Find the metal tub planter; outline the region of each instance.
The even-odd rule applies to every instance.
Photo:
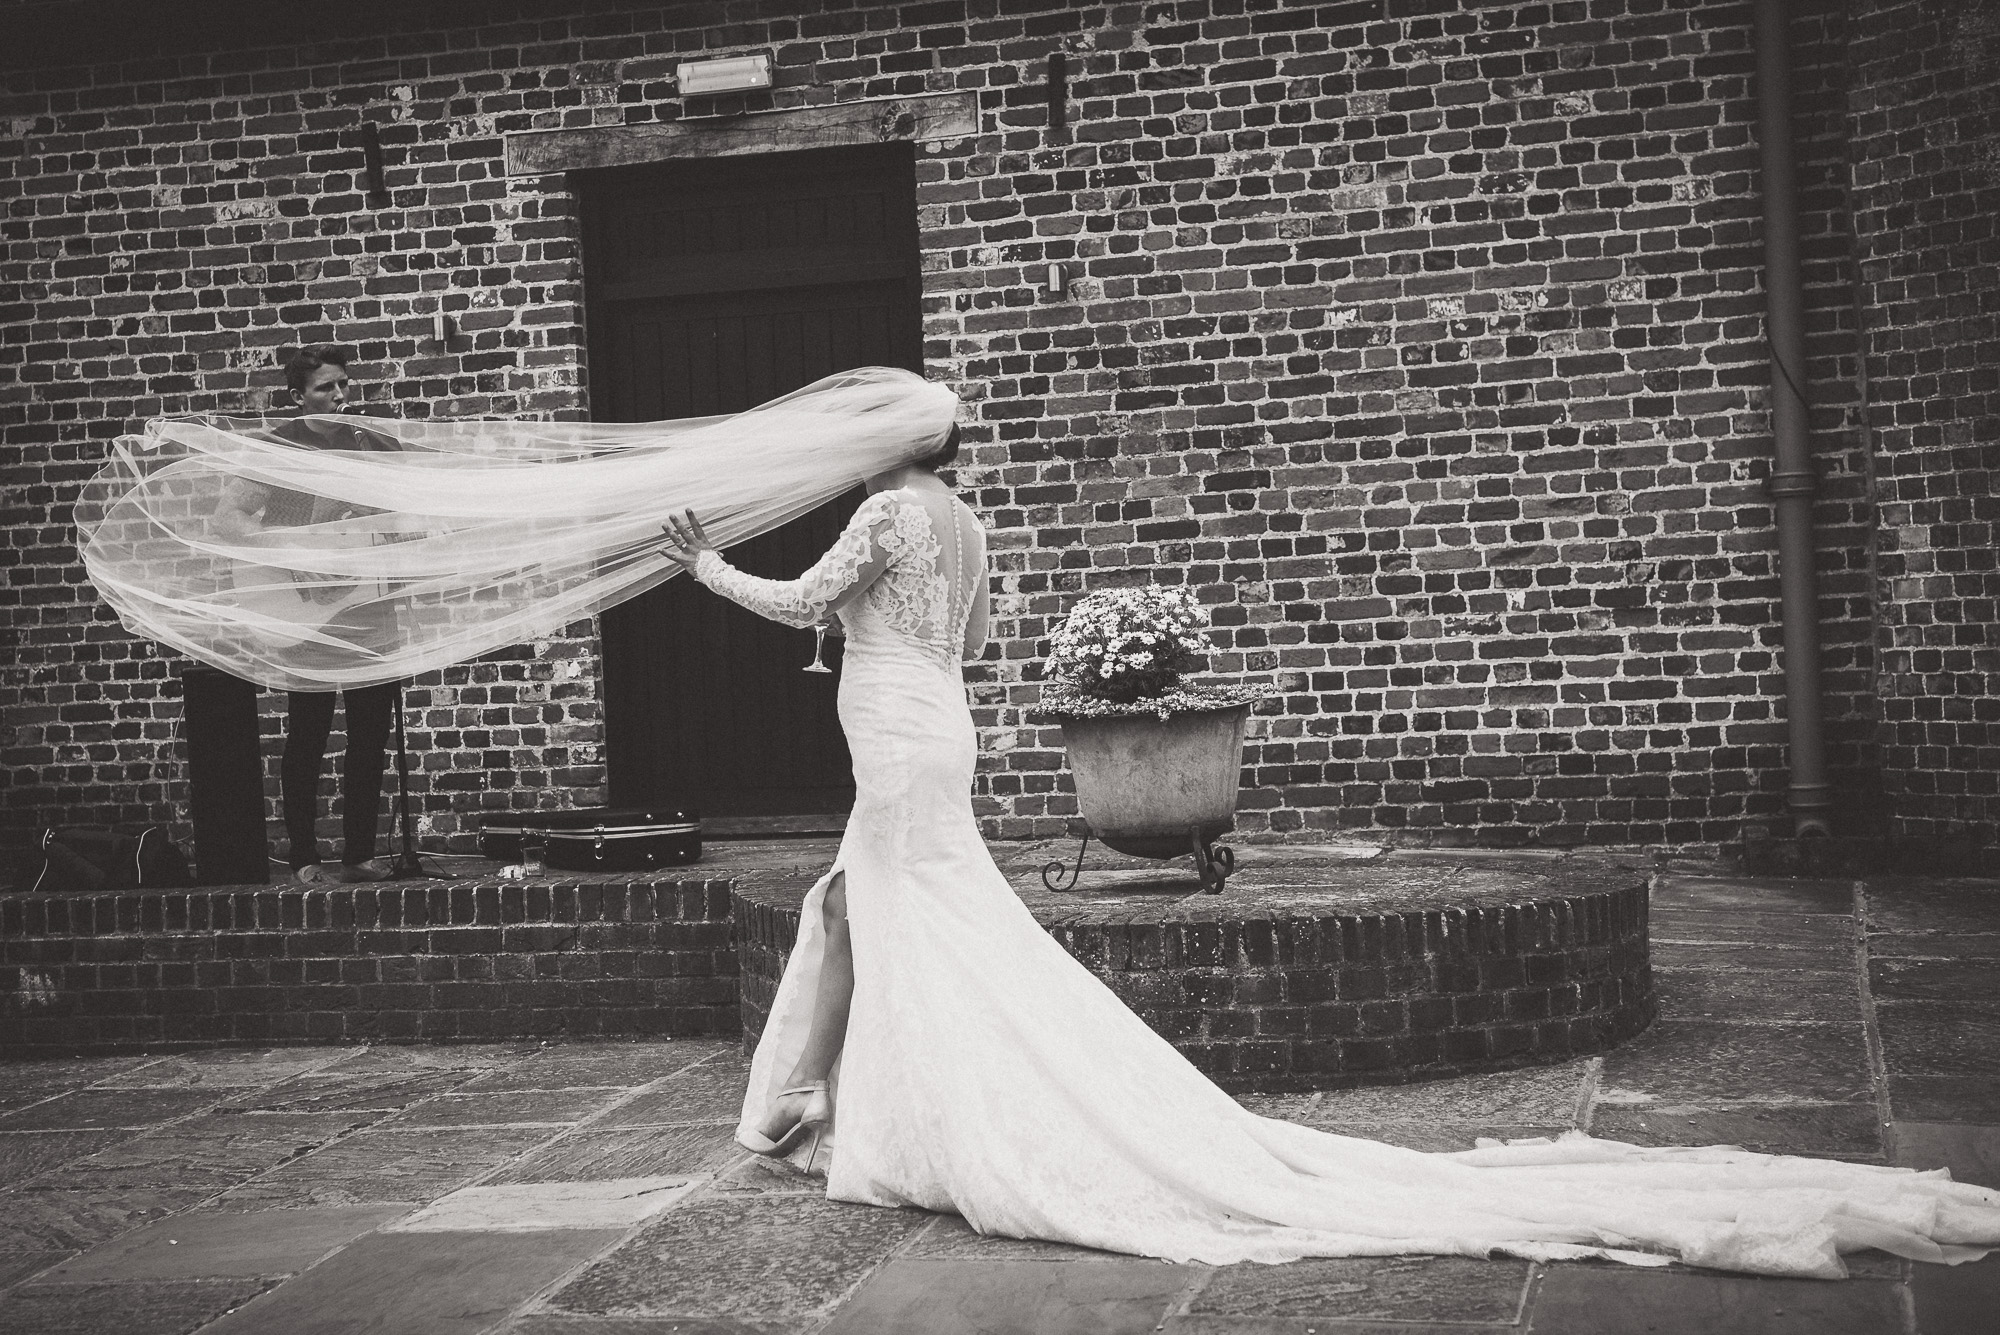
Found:
[[[1090,836],[1116,851],[1134,856],[1163,859],[1191,854],[1203,891],[1218,894],[1233,868],[1233,852],[1214,840],[1233,829],[1249,702],[1179,712],[1103,717],[1063,716],[1061,722],[1080,813],[1087,826],[1076,867],[1063,878],[1064,863],[1052,863],[1042,874],[1050,889],[1073,888]]]

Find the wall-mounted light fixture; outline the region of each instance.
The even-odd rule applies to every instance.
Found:
[[[1047,265],[1044,277],[1044,289],[1047,295],[1057,297],[1067,295],[1068,277],[1064,266],[1058,262]]]
[[[456,326],[451,316],[441,311],[435,316],[435,339],[443,347],[448,349],[456,335]]]
[[[771,55],[762,52],[748,55],[679,63],[676,70],[678,90],[682,96],[710,95],[767,88],[772,86]]]

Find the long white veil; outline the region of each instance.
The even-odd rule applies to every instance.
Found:
[[[398,420],[351,416],[270,418],[164,417],[115,442],[109,462],[84,489],[74,512],[87,576],[129,629],[235,675],[277,689],[324,690],[391,682],[538,637],[658,585],[679,569],[657,555],[662,518],[692,508],[724,548],[805,513],[871,475],[933,453],[949,430],[958,401],[950,391],[903,370],[867,368],[835,375],[740,415],[640,424]]]

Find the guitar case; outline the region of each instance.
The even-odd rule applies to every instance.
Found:
[[[670,808],[636,809],[592,808],[559,812],[498,812],[482,819],[479,837],[481,855],[499,862],[522,862],[524,846],[539,843],[546,867],[575,871],[638,871],[696,863],[703,852],[698,814],[690,810]]]

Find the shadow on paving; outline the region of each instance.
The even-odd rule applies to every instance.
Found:
[[[1042,1242],[980,1237],[956,1218],[827,1202],[821,1182],[740,1152],[730,1139],[746,1069],[736,1044],[708,1040],[220,1052],[10,1063],[0,1074],[0,1335],[399,1335],[620,1335],[1081,1332],[1241,1335],[1467,1335],[1471,1333],[1941,1335],[1987,1329],[2000,1304],[2000,1258],[1949,1269],[1862,1253],[1846,1282],[1781,1281],[1696,1271],[1441,1257],[1329,1258],[1276,1266],[1175,1265]],[[1572,1128],[1648,1145],[1717,1144],[1926,1167],[2000,1187],[2000,883],[1963,881],[1776,881],[1680,874],[1655,878],[1653,926],[1661,1015],[1651,1030],[1599,1059],[1402,1087],[1243,1097],[1253,1112],[1427,1150],[1469,1149],[1479,1137],[1553,1135]]]

